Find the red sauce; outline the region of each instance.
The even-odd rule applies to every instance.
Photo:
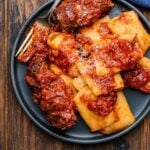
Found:
[[[115,84],[114,76],[113,74],[109,74],[105,76],[103,76],[101,77],[96,74],[96,70],[93,58],[92,59],[92,55],[91,55],[88,60],[88,62],[87,60],[88,66],[86,74],[87,74],[92,78],[94,83],[96,83],[96,84],[99,88],[101,90],[109,92],[114,91],[114,82]]]
[[[28,49],[24,54],[19,55],[17,59],[21,62],[22,62],[26,63],[30,58],[31,57],[35,54],[36,50],[32,49]]]
[[[144,85],[149,81],[150,81],[150,71],[149,71],[145,69],[140,66],[137,66],[137,68],[129,72],[123,73],[122,72],[122,76],[126,85],[130,87],[138,89]]]
[[[36,81],[35,77],[31,74],[27,73],[26,77],[25,75],[25,80],[31,87],[35,87],[40,88],[40,86],[38,82]]]
[[[104,77],[92,76],[92,77],[97,86],[99,86],[99,90],[100,89],[107,92],[108,93],[112,91],[114,91],[115,86],[114,88],[115,81],[114,80],[114,75],[108,75]]]
[[[105,22],[103,23],[101,23],[99,29],[98,30],[99,34],[103,37],[105,37],[111,34],[112,34],[111,30],[109,29],[107,23]]]
[[[113,67],[117,67],[121,69],[122,70],[127,70],[133,68],[133,65],[131,64],[135,64],[142,56],[142,51],[137,42],[135,41],[137,40],[131,41],[127,41],[129,40],[114,38],[109,44],[108,42],[108,46],[100,49],[94,47],[93,49],[94,53],[96,53],[98,57],[98,59],[103,60],[107,67],[111,68]]]
[[[55,32],[62,32],[60,23],[58,22],[56,23],[51,25],[50,28],[50,33]]]
[[[111,93],[108,95],[103,95],[99,96],[96,100],[92,101],[94,100],[91,101],[87,98],[89,97],[82,97],[82,100],[86,103],[88,108],[96,114],[102,116],[106,116],[108,115],[114,110],[117,98],[117,97],[116,93]]]
[[[141,91],[146,93],[150,93],[150,85],[148,84],[146,84],[141,87],[140,88]]]
[[[128,17],[127,19],[125,14],[120,14],[119,17],[120,21],[124,24],[129,24],[129,22]]]
[[[66,30],[72,30],[72,29],[86,25],[89,25],[93,23],[100,17],[110,10],[113,6],[111,0],[64,0],[57,8],[55,12],[56,12],[57,17],[60,22],[63,29]]]
[[[81,34],[77,34],[76,37],[76,41],[78,45],[78,48],[82,46],[89,45],[93,44],[92,43],[92,40],[90,38],[86,37]]]
[[[76,48],[78,49],[78,53],[81,58],[88,58],[90,55],[90,45],[92,45],[92,42],[90,38],[86,37],[82,36],[84,35],[78,34],[77,33],[76,39],[76,43],[77,47]]]
[[[29,70],[30,74],[35,75],[40,72],[40,71],[42,68],[45,69],[43,68],[48,69],[48,66],[46,62],[44,61],[46,60],[45,56],[41,55],[35,55],[31,60],[28,66],[28,72]]]
[[[54,50],[55,52],[56,50],[56,54],[52,52],[50,56],[50,60],[59,67],[64,71],[62,72],[68,73],[70,68],[74,65],[79,58],[78,51],[79,44],[75,41],[74,36],[70,35],[66,35],[63,40],[60,44],[58,49]]]
[[[31,43],[28,47],[26,51],[22,54],[21,53],[18,57],[18,59],[20,62],[24,62],[24,63],[29,61],[35,54],[35,53],[39,53],[47,56],[48,57],[49,46],[47,44],[47,39],[50,31],[49,28],[44,28],[40,27],[40,25],[36,22],[33,26],[32,42]]]
[[[70,68],[74,65],[78,57],[76,56],[78,55],[73,55],[64,49],[59,49],[57,57],[56,57],[52,55],[50,56],[50,60],[59,67],[64,71],[62,72],[68,73]]]
[[[39,104],[41,100],[42,96],[41,92],[41,88],[39,88],[33,87],[33,98],[35,103]]]

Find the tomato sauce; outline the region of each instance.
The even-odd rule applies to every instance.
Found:
[[[51,55],[50,58],[51,62],[52,62],[62,69],[63,72],[68,73],[70,68],[73,66],[78,59],[77,51],[76,50],[75,54],[70,54],[72,53],[71,50],[71,48],[68,52],[66,49],[60,48],[58,51],[58,52],[57,56]]]
[[[99,88],[100,90],[105,91],[108,93],[114,91],[115,85],[114,75],[109,74],[103,77],[104,76],[100,77],[94,74],[90,74],[90,75],[92,78],[94,82],[95,84],[96,82],[96,84]]]
[[[150,84],[146,83],[146,84],[139,88],[142,92],[149,93],[150,93]]]
[[[52,51],[50,56],[49,57],[50,61],[55,64],[61,69],[62,69],[63,72],[68,73],[70,69],[77,61],[79,59],[78,50],[80,46],[80,44],[75,40],[74,36],[70,35],[67,35],[66,33],[66,35],[60,44],[58,48],[54,50],[54,52]]]
[[[110,68],[115,67],[120,68],[122,70],[128,70],[133,68],[135,63],[142,57],[142,51],[138,44],[135,40],[131,41],[127,41],[129,40],[114,38],[116,39],[112,39],[108,44],[109,45],[103,48],[98,48],[93,47],[92,50],[98,57],[98,59],[102,60],[106,65],[106,67]]]
[[[49,46],[47,44],[47,39],[50,31],[49,28],[45,28],[45,27],[43,28],[39,26],[41,25],[36,22],[33,26],[33,33],[32,40],[26,51],[22,54],[18,56],[18,60],[21,62],[24,62],[25,63],[29,61],[34,55],[38,53],[41,54],[41,53],[47,57],[48,57]]]
[[[88,59],[88,61],[86,61],[88,65],[86,69],[86,74],[90,76],[95,84],[96,84],[97,88],[98,86],[100,90],[110,92],[114,91],[115,85],[114,86],[115,82],[114,76],[113,74],[109,74],[105,76],[101,76],[101,77],[96,74],[96,68],[94,60],[92,56],[92,54]]]
[[[129,72],[126,72],[122,73],[122,76],[126,85],[127,86],[138,89],[144,85],[149,81],[150,81],[150,71],[141,67],[142,66],[137,66],[135,69]]]
[[[107,37],[108,35],[112,35],[112,33],[110,29],[109,30],[108,26],[106,22],[102,23],[101,22],[99,29],[98,30],[99,34],[103,37]]]
[[[80,98],[84,101],[82,102],[85,102],[88,108],[96,114],[102,116],[107,116],[114,110],[117,99],[117,97],[116,93],[112,92],[108,95],[104,95],[98,96],[96,100],[91,100],[87,97],[83,96]]]
[[[129,21],[128,18],[124,15],[126,14],[120,14],[119,19],[123,24],[129,24],[130,19]]]

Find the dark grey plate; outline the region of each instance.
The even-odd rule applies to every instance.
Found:
[[[26,69],[27,69],[26,65],[24,65],[16,61],[15,54],[19,47],[21,42],[22,41],[26,31],[34,21],[39,15],[41,13],[51,7],[53,0],[50,0],[50,1],[43,5],[30,16],[25,23],[17,36],[16,41],[14,45],[11,57],[11,74],[12,82],[16,96],[21,105],[30,118],[32,119],[35,124],[41,128],[46,132],[51,135],[57,138],[62,140],[71,142],[76,143],[88,144],[104,142],[112,140],[121,136],[128,132],[132,129],[139,124],[139,123],[145,116],[149,112],[150,108],[150,96],[149,94],[145,94],[135,90],[129,89],[125,90],[125,94],[127,99],[136,118],[136,122],[132,125],[124,130],[117,133],[116,134],[108,135],[107,136],[99,133],[99,132],[95,133],[91,133],[89,129],[79,115],[78,116],[78,120],[76,124],[73,128],[68,131],[63,133],[57,130],[50,126],[50,125],[46,120],[44,115],[40,110],[37,105],[33,103],[31,90],[27,85],[24,80],[24,76],[26,73]],[[146,18],[134,7],[130,4],[123,0],[117,0],[119,1],[115,1],[116,5],[114,9],[108,14],[112,17],[113,17],[119,14],[124,11],[129,10],[134,10],[139,14],[140,18],[147,29],[149,32],[150,30],[150,25]],[[149,51],[146,55],[146,56],[150,56],[150,52]]]

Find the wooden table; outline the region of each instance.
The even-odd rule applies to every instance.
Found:
[[[0,150],[60,150],[81,150],[85,149],[88,150],[111,150],[115,149],[116,144],[123,142],[124,143],[129,144],[130,150],[150,150],[150,116],[147,116],[141,124],[136,127],[136,128],[126,135],[118,139],[108,143],[92,145],[86,145],[88,146],[82,145],[72,144],[60,141],[50,136],[45,133],[34,124],[28,117],[22,109],[20,105],[17,101],[12,88],[9,69],[10,69],[9,59],[15,39],[19,30],[26,19],[33,11],[47,0],[0,0],[0,86],[1,84],[0,93]],[[143,9],[145,15],[150,21],[150,11]]]

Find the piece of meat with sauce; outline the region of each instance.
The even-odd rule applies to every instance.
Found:
[[[58,76],[54,74],[50,71],[45,57],[41,55],[35,55],[32,59],[30,63],[29,63],[27,75],[25,77],[26,82],[33,88],[33,92],[34,102],[38,104],[43,111],[46,112],[48,121],[50,122],[52,126],[61,130],[66,130],[70,128],[74,125],[76,120],[76,116],[74,111],[73,98],[73,92],[71,88],[65,84],[64,80],[63,80]]]
[[[65,30],[69,31],[73,30],[78,27],[86,26],[90,25],[96,21],[99,18],[103,16],[114,6],[111,0],[64,0],[57,8],[55,11],[57,18],[60,23],[63,30]]]
[[[122,77],[124,81],[126,86],[129,87],[137,89],[142,91],[146,93],[150,93],[150,88],[149,84],[147,84],[150,80],[150,71],[144,68],[139,65],[137,65],[135,69],[128,72],[122,72]]]
[[[46,56],[42,54],[35,54],[35,55],[31,60],[29,63],[27,73],[25,76],[25,80],[28,84],[29,86],[33,88],[33,96],[34,102],[38,104],[41,99],[41,88],[40,84],[36,79],[36,74],[46,69],[46,70],[48,69],[48,65],[45,60],[46,60]]]
[[[50,32],[50,27],[47,26],[42,23],[43,22],[36,21],[32,27],[31,29],[33,30],[32,36],[30,40],[27,43],[24,49],[26,49],[25,52],[22,53],[21,51],[20,55],[19,53],[18,60],[21,62],[25,63],[29,61],[34,55],[38,53],[38,54],[42,54],[46,56],[48,56],[49,48],[49,46],[47,44],[47,38]]]
[[[76,117],[74,110],[73,99],[73,92],[71,88],[65,84],[65,82],[58,76],[57,76],[50,71],[50,70],[46,70],[36,75],[37,81],[39,82],[42,89],[41,91],[42,97],[42,99],[40,103],[40,108],[47,113],[47,118],[49,122],[50,122],[52,126],[61,130],[65,130],[69,129],[73,126],[75,125]]]

